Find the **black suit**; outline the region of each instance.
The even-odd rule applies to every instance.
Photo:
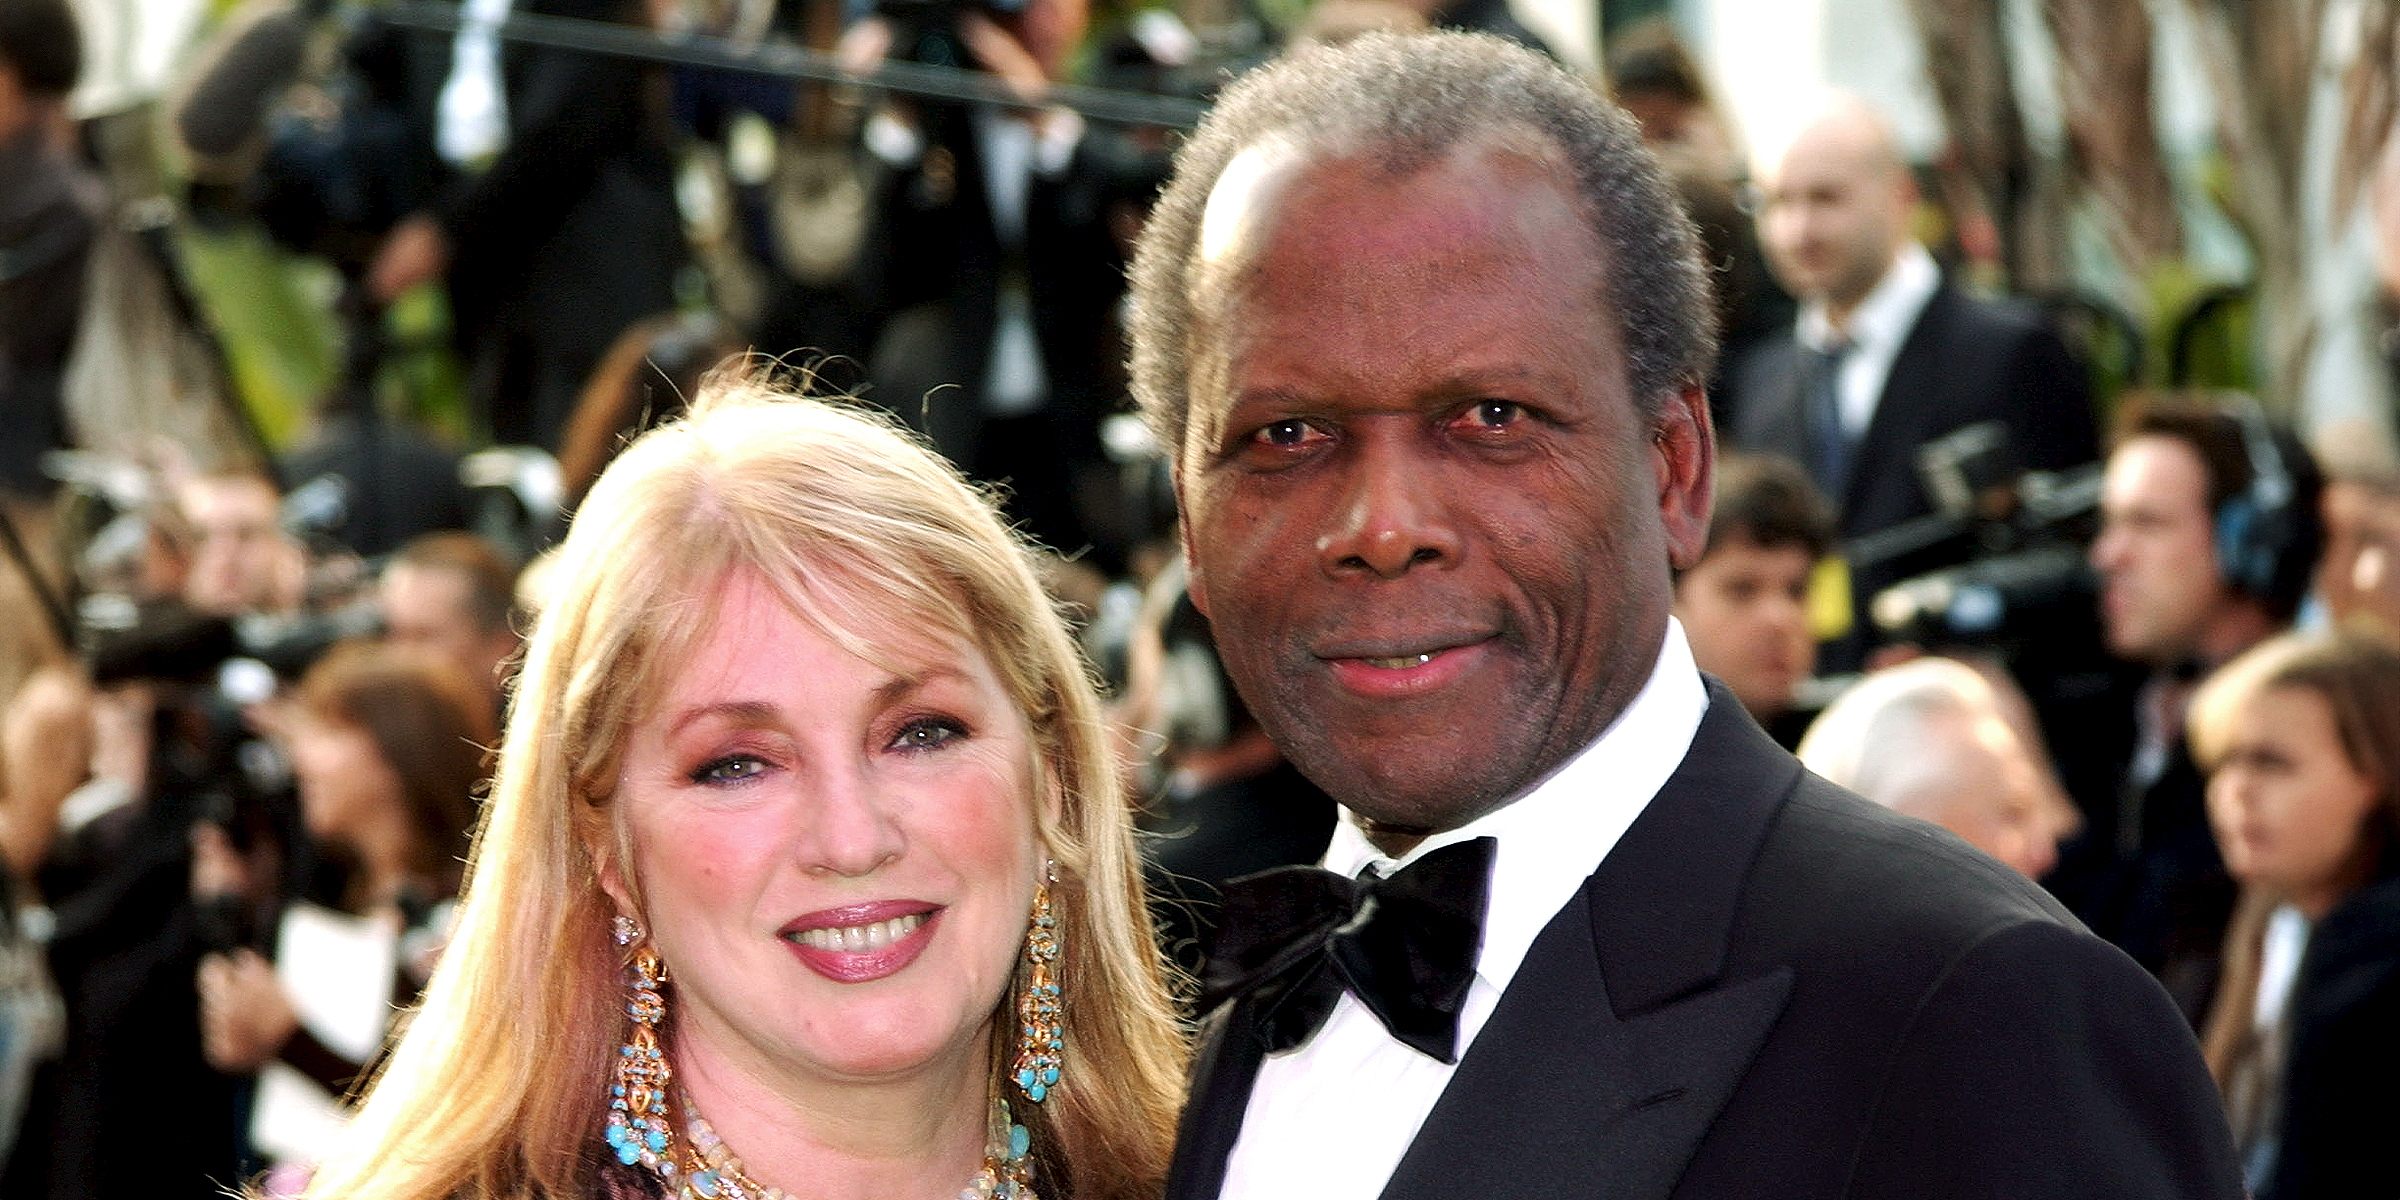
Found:
[[[1720,685],[1686,759],[1574,898],[1540,934],[1382,1194],[1391,1200],[1459,1195],[1665,1197],[2239,1196],[2238,1172],[2216,1096],[2184,1024],[2153,981],[2025,881],[1932,826],[1890,814],[1813,777],[1765,737]],[[1240,998],[1211,1014],[1168,1190],[1171,1200],[1214,1196],[1256,1060]]]
[[[499,63],[508,129],[505,147],[480,172],[459,172],[436,153],[439,96],[450,75],[454,34],[402,30],[369,18],[353,56],[408,117],[408,162],[392,166],[427,182],[421,206],[433,213],[451,243],[447,287],[456,339],[473,375],[471,390],[496,441],[557,447],[558,437],[587,378],[611,344],[632,322],[675,307],[674,279],[685,258],[685,236],[676,203],[663,78],[639,60],[503,41]],[[628,0],[515,0],[510,11],[537,16],[639,24],[642,11]]]
[[[2095,461],[2098,445],[2087,377],[2058,336],[2028,308],[1970,298],[1943,279],[1925,305],[1893,361],[1868,424],[1856,440],[1845,494],[1834,498],[1844,539],[1857,539],[1935,511],[1915,467],[1916,450],[1928,442],[1976,423],[1998,420],[2009,428],[2020,464],[2031,470],[2058,470]],[[1803,398],[1811,368],[1793,330],[1757,344],[1735,364],[1722,408],[1733,445],[1808,462],[1807,422]],[[1957,561],[1922,556],[1883,564],[1854,564],[1853,595],[1857,628],[1865,629],[1866,606],[1875,592],[1913,573]]]
[[[2291,1046],[2283,1085],[2280,1148],[2274,1169],[2259,1191],[2260,1200],[2295,1200],[2391,1193],[2400,1177],[2387,1140],[2400,1114],[2400,880],[2388,879],[2349,898],[2312,931],[2290,1002]]]
[[[873,397],[924,431],[943,453],[968,472],[1010,485],[1006,505],[1038,540],[1066,552],[1086,546],[1086,513],[1077,507],[1077,485],[1103,469],[1098,427],[1117,395],[1110,365],[1121,355],[1113,313],[1123,290],[1125,260],[1105,220],[1110,178],[1094,137],[1080,139],[1064,171],[1054,178],[1033,171],[1027,180],[1022,235],[1013,242],[1002,234],[989,197],[986,163],[970,107],[927,105],[920,115],[926,152],[905,166],[879,162],[871,188],[873,214],[852,285],[872,350]],[[1031,300],[1030,321],[1046,386],[1036,410],[1022,417],[988,418],[985,391],[1006,278],[1021,278]]]

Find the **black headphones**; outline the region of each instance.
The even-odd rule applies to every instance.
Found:
[[[2303,538],[2306,522],[2296,508],[2297,490],[2293,475],[2267,418],[2257,401],[2246,392],[2222,392],[2216,409],[2238,424],[2250,475],[2248,485],[2219,504],[2214,517],[2214,541],[2220,570],[2230,585],[2250,595],[2266,599],[2273,594],[2284,572],[2285,559]]]

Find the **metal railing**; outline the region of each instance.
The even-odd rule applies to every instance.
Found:
[[[624,24],[513,12],[494,30],[501,39],[551,48],[611,55],[675,66],[733,71],[782,78],[842,84],[945,100],[1025,107],[1026,101],[994,76],[965,69],[889,60],[864,75],[845,70],[831,55],[795,44],[767,41],[752,44],[698,33],[665,34]],[[1041,106],[1065,106],[1094,121],[1189,130],[1206,110],[1206,104],[1186,98],[1059,83],[1051,86],[1040,99]],[[454,34],[468,23],[461,6],[421,0],[391,0],[373,9],[379,19],[405,29]]]

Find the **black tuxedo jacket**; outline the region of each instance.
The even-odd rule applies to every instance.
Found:
[[[1971,298],[1942,279],[1894,358],[1876,407],[1850,458],[1853,465],[1844,495],[1832,498],[1844,539],[1858,539],[1935,511],[1915,464],[1920,446],[1970,425],[1996,420],[2008,426],[2020,463],[2028,469],[2053,471],[2090,463],[2098,457],[2098,441],[2087,376],[2058,336],[2028,307]],[[1804,400],[1810,360],[1789,328],[1755,346],[1733,366],[1725,405],[1730,443],[1738,447],[1808,462]],[[1874,593],[1910,575],[1960,561],[1957,548],[1882,564],[1853,563],[1854,617],[1861,631]]]
[[[1933,826],[1888,813],[1807,773],[1757,728],[1721,686],[1712,686],[1710,710],[1683,764],[1582,888],[1541,933],[1382,1194],[1388,1200],[1460,1196],[1677,1198],[1780,1197],[2239,1197],[2239,1174],[2214,1091],[2187,1028],[2156,983],[2026,881]],[[1241,998],[1209,1014],[1168,1189],[1170,1200],[1214,1198],[1257,1059]]]

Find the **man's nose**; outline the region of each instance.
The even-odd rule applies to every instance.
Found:
[[[2120,555],[2122,538],[2117,530],[2105,524],[2091,545],[2087,555],[2087,561],[2095,570],[2106,570]]]
[[[1438,470],[1393,437],[1368,437],[1353,453],[1330,524],[1317,546],[1323,570],[1334,576],[1365,573],[1392,579],[1419,565],[1453,564],[1462,548],[1452,506],[1442,493]]]

